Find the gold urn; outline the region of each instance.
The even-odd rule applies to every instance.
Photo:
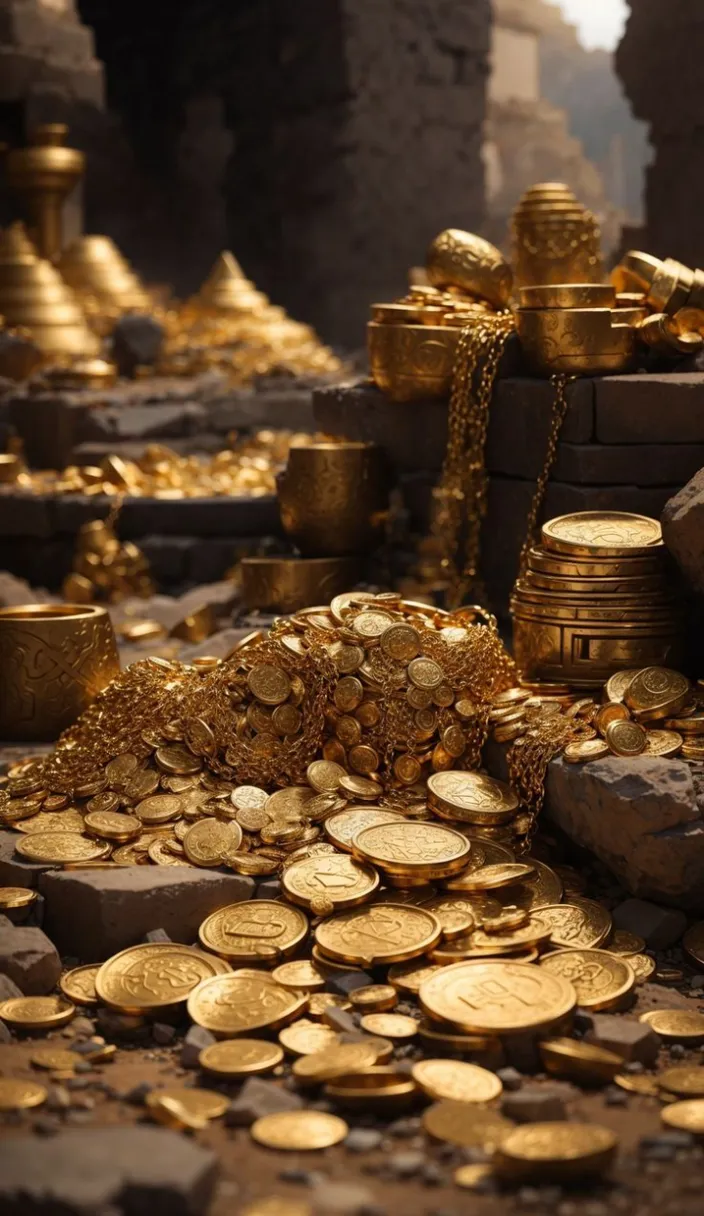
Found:
[[[569,187],[561,183],[541,183],[529,189],[519,201],[512,218],[512,257],[517,287],[539,284],[602,283],[604,278],[600,230],[595,216],[580,203]]]
[[[85,157],[79,150],[64,146],[68,129],[63,123],[37,125],[30,133],[30,143],[28,147],[9,150],[5,162],[6,176],[10,186],[23,200],[40,255],[53,261],[60,254],[63,242],[62,227],[62,209],[65,200],[83,175],[85,168]]]

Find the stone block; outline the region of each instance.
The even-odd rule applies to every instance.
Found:
[[[277,1082],[253,1077],[245,1082],[238,1096],[231,1104],[225,1115],[226,1126],[247,1127],[265,1115],[301,1109],[304,1104],[300,1096],[285,1089]]]
[[[645,900],[633,898],[623,901],[612,910],[613,921],[616,928],[628,931],[643,937],[648,948],[654,950],[664,950],[678,942],[687,928],[687,918],[683,912],[669,908],[664,908]]]
[[[26,995],[43,995],[51,992],[57,983],[61,973],[61,960],[55,947],[43,931],[37,927],[15,926],[5,917],[0,917],[0,974],[9,978]]]
[[[704,444],[704,374],[697,372],[684,373],[672,371],[668,373],[597,378],[592,382],[595,387],[595,435],[598,442],[610,444]]]
[[[61,951],[87,961],[99,961],[128,946],[142,941],[145,934],[156,926],[164,928],[173,941],[190,943],[196,939],[199,925],[209,913],[227,904],[250,899],[255,885],[250,878],[208,870],[182,867],[116,867],[102,870],[64,871],[44,874],[39,883],[46,900],[46,930]]]
[[[128,315],[119,318],[113,330],[111,338],[112,356],[118,367],[120,375],[132,377],[140,365],[153,365],[159,357],[165,338],[165,327],[152,316],[142,314]]]
[[[543,1086],[528,1085],[515,1092],[506,1094],[503,1099],[501,1108],[504,1115],[520,1123],[532,1122],[560,1121],[567,1118],[566,1097],[572,1091],[570,1086],[552,1084]]]
[[[599,1014],[594,1017],[594,1028],[586,1036],[588,1041],[612,1051],[626,1061],[642,1063],[646,1068],[654,1065],[657,1059],[660,1046],[660,1038],[648,1024],[608,1014]]]
[[[546,787],[546,814],[579,845],[589,849],[610,868],[631,894],[694,911],[704,911],[704,828],[689,765],[682,761],[655,757],[639,757],[636,761],[613,756],[576,766],[557,758],[549,766]]]
[[[0,491],[0,536],[6,537],[21,536],[26,539],[24,543],[51,537],[54,530],[51,519],[49,500],[46,496],[23,493],[4,487]]]
[[[160,442],[174,438],[193,437],[207,427],[205,407],[195,402],[159,402],[129,407],[119,406],[87,412],[81,431],[81,442],[115,441]]]
[[[205,1216],[214,1192],[218,1171],[215,1153],[170,1130],[145,1125],[67,1130],[51,1137],[22,1136],[6,1137],[0,1145],[0,1206],[5,1216],[46,1216],[55,1211],[71,1216],[92,1212],[118,1212],[131,1216],[148,1212],[150,1216]]]
[[[26,861],[15,853],[15,848],[17,841],[22,838],[19,833],[8,831],[0,831],[0,886],[21,886],[34,888],[38,886],[39,876],[52,868],[51,866],[31,863]]]
[[[269,389],[241,389],[213,399],[206,404],[208,426],[221,435],[225,435],[233,429],[246,428],[281,428],[307,432],[314,432],[317,426],[313,408],[312,394],[310,388],[300,388],[295,382],[289,386]]]
[[[661,518],[664,540],[690,586],[700,595],[704,595],[704,468],[700,468],[687,484],[665,504]]]

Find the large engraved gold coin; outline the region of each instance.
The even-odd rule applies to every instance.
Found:
[[[311,1110],[283,1112],[264,1116],[256,1120],[251,1129],[252,1138],[264,1146],[278,1150],[297,1151],[313,1151],[327,1148],[342,1141],[348,1134],[349,1128],[345,1121],[338,1117],[327,1113]]]
[[[316,943],[324,954],[337,961],[373,966],[405,961],[427,952],[440,940],[442,930],[437,918],[423,908],[393,903],[377,903],[365,908],[350,911],[323,921],[315,930]]]
[[[571,1012],[577,1001],[574,986],[560,976],[553,975],[531,964],[492,960],[462,962],[445,967],[421,985],[419,995],[420,1006],[431,1018],[451,1025],[466,1033],[491,1034],[508,1034],[548,1028]]]
[[[26,996],[7,999],[0,1004],[0,1019],[11,1025],[23,1030],[53,1030],[69,1022],[77,1012],[73,1003],[60,996]]]
[[[188,1013],[192,1021],[220,1037],[235,1037],[266,1028],[277,1029],[292,1020],[305,1008],[308,996],[287,990],[273,980],[267,973],[235,972],[230,974],[215,976],[200,983],[188,997]]]
[[[270,1071],[282,1062],[284,1056],[283,1049],[277,1044],[257,1039],[243,1039],[223,1040],[210,1045],[201,1050],[198,1059],[199,1066],[204,1070],[223,1077],[238,1077]]]
[[[635,974],[627,958],[612,955],[606,950],[576,948],[560,950],[546,955],[540,959],[540,967],[570,982],[576,988],[578,1005],[591,1010],[605,1010],[622,1006],[635,987]]]
[[[27,1081],[14,1079],[6,1077],[0,1077],[0,1111],[17,1111],[29,1109],[42,1105],[46,1100],[48,1094],[45,1087],[31,1080]]]
[[[355,838],[353,844],[354,853],[393,875],[435,878],[453,874],[464,868],[470,853],[470,846],[466,838],[459,832],[439,824],[428,822],[405,822],[395,824],[383,824],[365,828]]]
[[[217,962],[196,948],[172,943],[155,943],[131,947],[114,956],[101,966],[95,979],[96,993],[102,1002],[125,1013],[137,1014],[174,1005],[186,1000],[190,992],[203,980],[219,974]]]
[[[222,864],[230,854],[238,850],[242,841],[242,830],[238,823],[230,821],[224,822],[212,817],[207,817],[192,824],[184,835],[182,843],[186,857],[192,864],[204,867],[216,867]]]
[[[373,867],[357,861],[347,854],[337,854],[323,855],[316,854],[292,863],[284,870],[282,876],[282,886],[289,899],[309,909],[316,900],[323,898],[330,901],[337,910],[352,907],[369,899],[379,886],[379,876]]]
[[[110,855],[110,843],[88,839],[76,832],[64,831],[52,831],[50,832],[38,832],[25,836],[16,843],[15,849],[18,854],[28,860],[36,863],[61,864],[73,862],[102,860]]]
[[[531,864],[536,872],[536,876],[496,893],[496,897],[506,903],[526,909],[540,911],[545,907],[559,902],[562,898],[563,888],[560,878],[550,867],[532,857],[524,858]]]
[[[479,773],[452,771],[434,773],[427,782],[429,804],[442,816],[457,821],[481,825],[501,824],[512,819],[519,805],[518,798],[507,784]]]
[[[252,900],[227,906],[211,914],[199,928],[199,938],[205,948],[224,958],[245,962],[252,961],[276,960],[294,950],[308,933],[308,920],[303,912],[283,902],[263,900]]]
[[[497,1098],[501,1094],[503,1087],[501,1081],[495,1074],[479,1066],[457,1060],[441,1059],[424,1059],[413,1065],[412,1074],[413,1078],[426,1095],[435,1101],[452,1100],[464,1102],[485,1103]]]
[[[324,821],[324,829],[327,836],[338,848],[348,852],[352,851],[354,839],[365,828],[382,824],[406,822],[403,816],[395,812],[375,807],[357,806],[352,806],[337,812]]]
[[[609,1168],[615,1157],[618,1142],[615,1133],[608,1128],[593,1124],[570,1122],[548,1122],[527,1124],[512,1131],[497,1145],[493,1160],[495,1171],[512,1179],[536,1178],[561,1181],[603,1173]]]
[[[648,517],[621,512],[601,511],[586,511],[554,518],[542,526],[541,535],[543,546],[552,551],[577,556],[625,557],[651,553],[663,544],[661,527],[658,521]]]
[[[570,903],[549,905],[540,907],[540,917],[550,928],[550,937],[553,945],[568,948],[596,948],[606,941],[612,927],[612,919],[607,909],[594,901],[579,898],[575,896]]]
[[[101,964],[79,966],[65,973],[59,981],[59,986],[66,997],[76,1005],[92,1006],[98,1003],[98,997],[95,986],[95,981]]]
[[[691,689],[690,681],[679,672],[663,667],[650,667],[638,671],[629,684],[624,695],[625,702],[637,718],[659,719],[669,717],[681,707],[689,697]]]
[[[423,1116],[423,1127],[429,1135],[444,1142],[462,1147],[492,1149],[511,1131],[514,1125],[494,1110],[478,1104],[449,1099],[440,1101],[426,1110]]]

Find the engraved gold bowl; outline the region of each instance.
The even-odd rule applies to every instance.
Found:
[[[333,557],[361,553],[378,544],[382,540],[388,509],[389,487],[381,449],[374,444],[350,441],[300,443],[291,447],[286,468],[276,481],[283,528],[303,554],[309,557]]]
[[[434,397],[446,397],[450,394],[455,356],[461,332],[460,327],[444,325],[381,323],[372,320],[367,327],[367,341],[371,374],[376,384],[393,402],[406,403]]]
[[[624,372],[634,365],[636,353],[636,331],[631,325],[620,323],[619,309],[587,307],[583,308],[519,308],[516,313],[517,332],[527,359],[534,371],[545,376],[557,373],[589,375],[610,372]]]
[[[84,712],[95,698],[120,671],[119,657],[109,613],[102,607],[64,604],[32,604],[0,609],[0,661],[3,677],[0,683],[0,738],[15,740],[52,741]]]
[[[333,598],[357,584],[360,574],[360,561],[353,557],[304,558],[279,556],[243,558],[241,562],[242,596],[246,610],[289,614],[317,604],[327,604]]]

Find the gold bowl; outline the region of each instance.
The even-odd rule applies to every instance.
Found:
[[[120,671],[119,657],[110,617],[103,607],[65,604],[32,604],[0,609],[0,660],[3,676],[0,686],[0,738],[11,740],[53,741],[84,712],[98,694]]]
[[[327,604],[337,595],[356,585],[360,574],[360,564],[357,558],[342,557],[326,558],[280,557],[246,557],[240,562],[243,604],[247,610],[288,614],[319,604]]]
[[[636,351],[636,331],[631,325],[619,323],[619,311],[608,308],[563,308],[527,309],[521,308],[516,311],[517,332],[528,361],[538,374],[551,375],[556,373],[588,375],[609,372],[622,372],[634,365]]]
[[[309,557],[331,557],[361,553],[378,544],[382,539],[388,511],[389,489],[381,449],[373,444],[351,441],[329,441],[291,446],[286,467],[277,480],[279,506],[284,529],[303,554]]]
[[[371,374],[376,384],[393,402],[405,403],[436,397],[446,397],[450,393],[455,355],[460,336],[460,327],[445,325],[441,326],[380,323],[372,320],[367,327],[368,350]]]

